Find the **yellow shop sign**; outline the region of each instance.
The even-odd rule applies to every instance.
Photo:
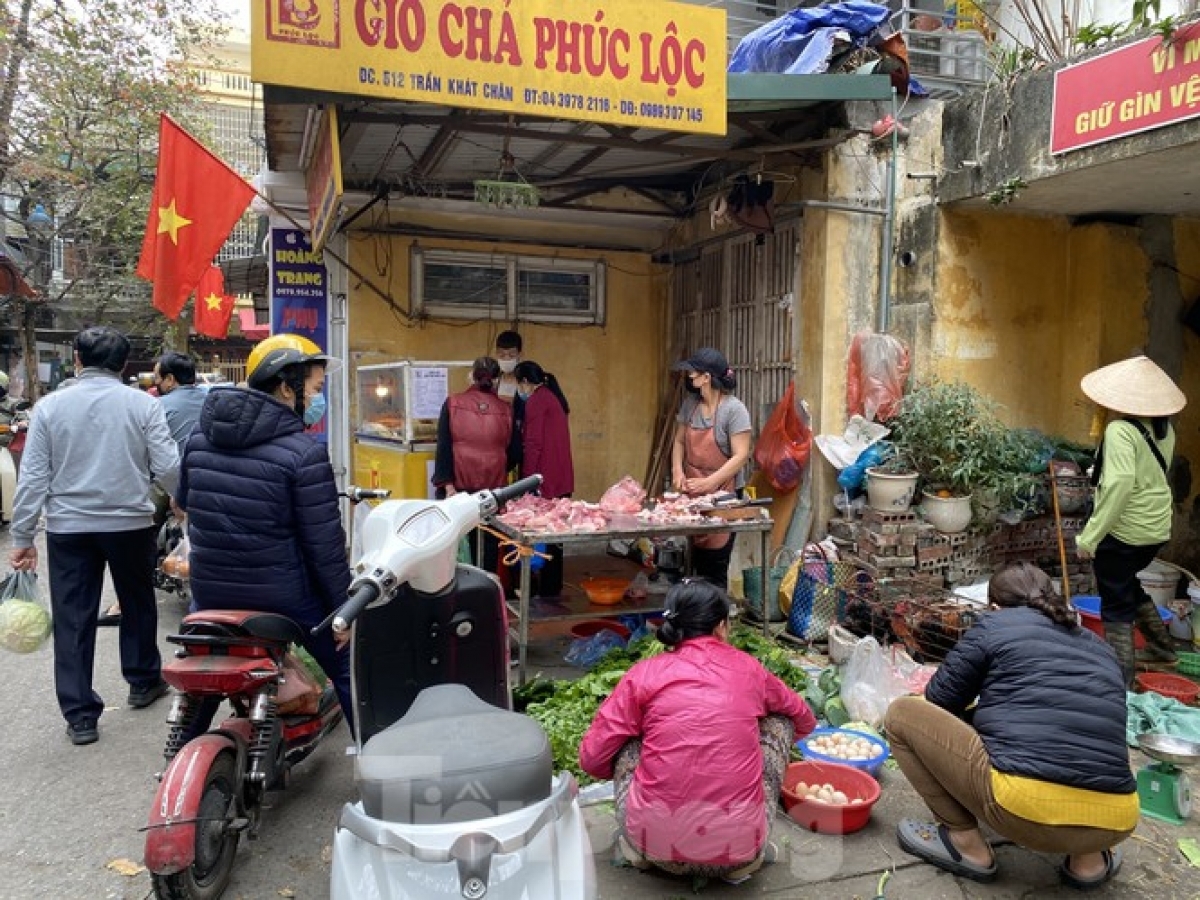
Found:
[[[262,83],[346,94],[689,132],[724,134],[726,129],[726,11],[660,0],[612,0],[564,3],[560,0],[475,0],[469,4],[438,0],[261,0],[252,4],[252,78]]]

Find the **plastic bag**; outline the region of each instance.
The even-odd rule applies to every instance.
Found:
[[[903,343],[891,335],[861,332],[852,339],[848,362],[846,408],[848,416],[859,414],[870,420],[885,422],[893,418],[899,410],[910,367],[909,353]]]
[[[185,535],[172,551],[164,559],[161,565],[163,573],[171,577],[186,579],[190,577],[190,564],[189,560],[190,548],[190,541]]]
[[[325,685],[328,679],[312,658],[302,647],[296,646],[285,654],[283,662],[284,677],[281,681],[277,697],[279,713],[283,715],[315,715],[318,710]],[[316,672],[321,672],[321,678],[317,677]]]
[[[604,629],[589,637],[576,639],[569,647],[564,659],[568,664],[587,669],[593,666],[611,650],[624,647],[627,642],[616,632],[608,629]]]
[[[0,584],[0,647],[15,653],[31,653],[42,647],[52,633],[52,623],[49,611],[41,602],[36,573],[26,571],[13,571]]]
[[[877,443],[865,448],[854,461],[840,472],[837,479],[838,486],[849,492],[857,491],[862,485],[868,468],[878,465],[886,458],[887,452],[886,448]]]
[[[783,396],[777,404],[760,433],[754,453],[755,460],[775,489],[784,492],[793,491],[799,486],[811,454],[812,432],[798,410],[795,397],[794,382],[790,382]]]
[[[864,637],[855,644],[842,679],[841,696],[847,711],[852,717],[866,722],[874,728],[880,728],[887,710],[893,700],[910,693],[909,687],[896,671],[882,646],[872,637]]]

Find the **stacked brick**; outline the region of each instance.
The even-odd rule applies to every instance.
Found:
[[[949,535],[940,533],[913,513],[886,513],[867,509],[860,520],[834,519],[829,522],[828,532],[843,548],[844,554],[877,576],[887,578],[920,577],[949,588],[980,581],[1008,563],[1024,560],[1036,564],[1057,580],[1063,574],[1053,517],[1042,517],[1011,524],[1002,522],[973,528],[964,533]],[[1080,561],[1075,553],[1074,539],[1084,524],[1083,518],[1062,519],[1064,545],[1067,552],[1067,569],[1072,595],[1094,593],[1094,582],[1090,564]]]

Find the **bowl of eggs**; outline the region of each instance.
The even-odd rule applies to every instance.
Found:
[[[886,742],[874,735],[846,729],[820,728],[798,742],[798,746],[806,760],[844,764],[863,771],[875,776],[890,754]]]
[[[872,808],[881,795],[880,785],[873,777],[861,770],[841,763],[806,761],[790,763],[785,772],[782,788],[782,799],[789,816],[798,824],[815,832],[827,834],[848,834],[863,829],[869,820]]]

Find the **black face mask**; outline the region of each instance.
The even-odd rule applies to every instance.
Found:
[[[685,383],[685,389],[689,392],[693,394],[699,395],[702,390],[689,379]]]

